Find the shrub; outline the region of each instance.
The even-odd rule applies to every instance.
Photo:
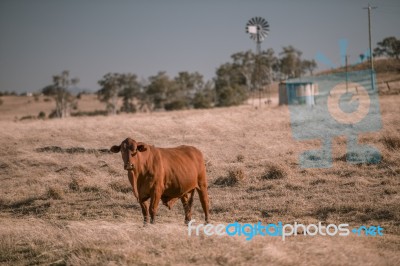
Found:
[[[287,176],[287,171],[280,165],[275,163],[269,162],[271,163],[268,163],[265,169],[263,174],[261,175],[261,179],[271,180],[275,179],[279,179],[286,178]]]
[[[244,162],[245,157],[243,156],[245,155],[240,154],[239,153],[236,157],[237,162]]]
[[[223,107],[224,106],[230,106],[239,105],[243,103],[247,98],[247,94],[246,91],[245,86],[235,85],[231,86],[225,86],[217,89],[216,94],[217,92],[217,100],[218,98],[217,106]]]
[[[164,107],[167,111],[177,110],[181,110],[187,108],[187,102],[186,102],[183,100],[176,100],[169,103],[166,103]]]
[[[49,115],[48,117],[52,119],[55,118],[57,118],[57,114],[56,110],[53,110]]]
[[[62,199],[63,197],[63,191],[58,187],[49,187],[47,191],[47,197],[53,199]]]
[[[194,97],[192,101],[193,107],[196,109],[204,109],[211,108],[212,106],[212,98],[202,92],[197,92]]]
[[[137,111],[136,105],[133,103],[129,101],[124,99],[123,104],[120,109],[121,112],[132,113],[136,113]]]
[[[83,184],[82,180],[77,180],[79,179],[75,178],[69,183],[69,189],[71,189],[73,191],[80,191],[82,187],[82,182]]]
[[[217,179],[214,183],[214,184],[224,186],[233,186],[243,181],[246,177],[246,176],[243,169],[241,168],[236,168],[228,171],[228,173],[227,177],[221,177]]]
[[[88,116],[105,116],[109,113],[105,110],[97,110],[93,111],[81,111],[73,113],[71,113],[72,118],[73,117]]]
[[[25,120],[36,119],[36,117],[31,115],[26,115],[28,116],[24,116],[20,118],[20,121]]]
[[[386,147],[387,149],[392,150],[396,150],[400,149],[400,136],[392,133],[391,133],[383,136],[381,140]]]
[[[127,183],[129,182],[115,181],[114,181],[109,184],[110,188],[114,190],[115,191],[124,193],[128,193],[132,192],[132,187]]]
[[[99,192],[103,190],[99,187],[95,185],[94,186],[92,185],[86,185],[88,186],[84,186],[82,190],[85,192]]]
[[[45,112],[41,111],[40,111],[38,115],[38,118],[41,119],[45,119],[46,117],[46,116]]]

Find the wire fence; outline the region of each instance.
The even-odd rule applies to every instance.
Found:
[[[377,82],[377,84],[379,91],[380,94],[396,94],[400,93],[400,79],[394,79],[392,80]]]

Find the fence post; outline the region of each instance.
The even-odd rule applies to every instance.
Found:
[[[389,92],[391,89],[389,85],[389,81],[387,82],[386,82]]]

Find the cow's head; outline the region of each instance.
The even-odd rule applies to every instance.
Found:
[[[143,152],[147,150],[146,144],[141,142],[137,142],[133,139],[127,138],[118,146],[116,145],[112,146],[110,150],[111,152],[116,153],[121,152],[122,157],[124,164],[124,169],[128,171],[134,170],[135,166],[137,162],[137,156],[138,152]]]

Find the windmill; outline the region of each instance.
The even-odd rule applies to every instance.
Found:
[[[246,27],[246,33],[250,33],[250,38],[256,41],[257,47],[257,54],[260,54],[261,50],[261,45],[262,41],[266,38],[269,32],[269,24],[264,18],[258,17],[253,17],[247,22]]]
[[[255,74],[256,76],[256,85],[259,89],[259,105],[261,108],[261,72],[259,59],[261,52],[261,45],[262,41],[266,38],[269,32],[269,24],[264,18],[260,17],[253,17],[247,22],[246,27],[246,33],[250,34],[250,38],[254,40],[256,43],[256,55],[257,53],[256,60]],[[270,101],[270,99],[268,99],[268,104]]]

